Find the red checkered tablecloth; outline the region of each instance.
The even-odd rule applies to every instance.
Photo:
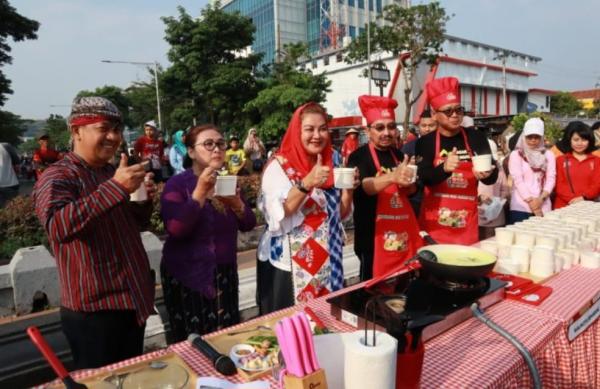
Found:
[[[599,387],[597,356],[600,352],[600,326],[597,322],[571,343],[567,341],[565,330],[567,317],[578,310],[572,306],[573,302],[583,303],[595,286],[600,287],[599,272],[591,272],[586,269],[574,268],[558,275],[547,283],[554,288],[554,293],[540,307],[534,307],[510,300],[503,301],[487,309],[486,314],[495,322],[517,337],[531,352],[539,369],[544,387],[552,388]],[[531,380],[525,363],[516,350],[505,340],[475,319],[471,318],[448,331],[427,342],[422,379],[422,388],[522,388],[531,386]],[[242,382],[239,376],[223,377],[214,370],[210,361],[183,341],[167,348],[181,356],[199,376],[217,376],[235,382]],[[355,331],[353,327],[336,320],[330,313],[330,305],[322,298],[307,303],[329,328],[341,332]],[[113,369],[156,357],[167,351],[159,351],[103,368]],[[303,304],[282,311],[291,313],[304,308]],[[76,378],[92,374],[97,371],[88,371],[75,374]],[[275,388],[277,382],[269,376],[264,378]],[[281,315],[281,311],[266,316],[271,317]],[[248,325],[248,322],[225,330]],[[264,320],[265,316],[249,322]]]
[[[600,269],[590,269],[579,266],[575,266],[572,268],[561,272],[543,284],[553,288],[552,294],[541,304],[537,308],[542,311],[549,314],[554,315],[563,321],[568,322],[579,310],[583,305],[592,300],[600,291]]]
[[[580,309],[600,293],[600,269],[592,269],[576,266],[558,274],[544,284],[553,288],[553,293],[540,306],[536,307],[540,312],[558,319],[561,324],[562,329],[553,343],[560,345],[556,350],[556,358],[560,360],[563,373],[569,380],[570,388],[600,388],[600,320],[595,322],[570,343],[567,336],[569,326],[573,317],[579,313]]]

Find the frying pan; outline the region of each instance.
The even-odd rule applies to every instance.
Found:
[[[422,246],[418,251],[418,258],[423,270],[427,273],[439,279],[459,281],[466,281],[475,279],[486,276],[494,267],[496,262],[496,257],[492,254],[481,249],[469,246],[445,244]],[[458,261],[452,264],[445,263],[453,259]]]

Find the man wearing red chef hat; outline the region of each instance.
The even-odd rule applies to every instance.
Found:
[[[439,243],[472,244],[478,241],[478,220],[477,197],[478,180],[489,186],[496,182],[498,172],[494,169],[486,172],[478,172],[473,169],[472,156],[477,155],[492,154],[485,134],[472,129],[464,129],[461,125],[465,111],[460,103],[459,80],[453,77],[446,77],[430,81],[426,86],[427,97],[438,125],[438,130],[420,138],[417,142],[415,152],[418,163],[418,175],[426,186],[419,219],[422,228],[426,231]]]
[[[414,182],[415,172],[409,165],[409,158],[394,146],[398,133],[394,110],[398,105],[396,101],[387,97],[367,96],[359,96],[359,106],[367,122],[366,132],[369,139],[368,144],[360,147],[349,156],[348,166],[358,168],[360,176],[361,184],[353,193],[355,235],[354,240],[354,250],[361,262],[360,275],[361,281],[382,275],[395,268],[413,256],[417,249],[423,245],[419,232],[417,221],[407,197],[415,188]]]

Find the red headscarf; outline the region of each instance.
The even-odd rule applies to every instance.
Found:
[[[289,165],[295,169],[299,178],[302,179],[311,171],[314,165],[309,155],[304,148],[301,141],[302,124],[301,115],[307,107],[319,105],[313,102],[310,102],[296,109],[290,121],[280,147],[276,154],[277,155],[287,160]],[[326,182],[319,187],[323,188],[328,188],[333,186],[333,151],[330,138],[321,153],[322,161],[322,165],[330,167],[331,172]]]
[[[81,116],[75,117],[70,119],[70,125],[75,126],[83,126],[109,120],[115,120],[105,115],[92,115],[90,116]]]

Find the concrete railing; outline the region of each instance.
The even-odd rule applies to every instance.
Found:
[[[71,362],[70,351],[60,327],[60,320],[57,308],[30,315],[35,295],[44,293],[50,306],[56,308],[59,304],[59,289],[55,260],[43,246],[19,249],[10,264],[0,267],[0,311],[6,315],[12,315],[16,312],[23,316],[4,319],[0,329],[0,388],[27,387],[53,379],[54,375],[27,337],[24,330],[31,325],[37,325],[61,360],[70,368]],[[169,326],[161,290],[158,286],[155,304],[160,314],[149,316],[146,327],[144,347],[146,351],[166,346],[166,337]],[[239,306],[243,322],[257,315],[255,296],[256,290],[256,274],[255,267],[239,270]],[[162,242],[154,235],[145,231],[142,235],[142,240],[147,251],[151,266],[159,276]],[[358,278],[359,264],[351,245],[344,248],[344,267],[346,281]],[[245,235],[244,239],[253,240]]]
[[[55,259],[44,246],[33,246],[35,247],[22,248],[17,251],[8,265],[0,266],[0,316],[21,315],[31,313],[36,299],[47,299],[43,302],[51,307],[59,307],[59,288],[58,277]],[[255,307],[255,295],[256,289],[255,268],[239,270],[240,290],[240,310],[244,311]],[[148,255],[151,268],[156,272],[156,282],[160,285],[160,265],[163,244],[156,235],[149,232],[142,232],[141,238]],[[358,276],[359,263],[352,250],[352,245],[344,248],[344,266],[346,279]],[[238,247],[249,248],[254,246],[262,230],[258,228],[248,233],[240,234]]]

